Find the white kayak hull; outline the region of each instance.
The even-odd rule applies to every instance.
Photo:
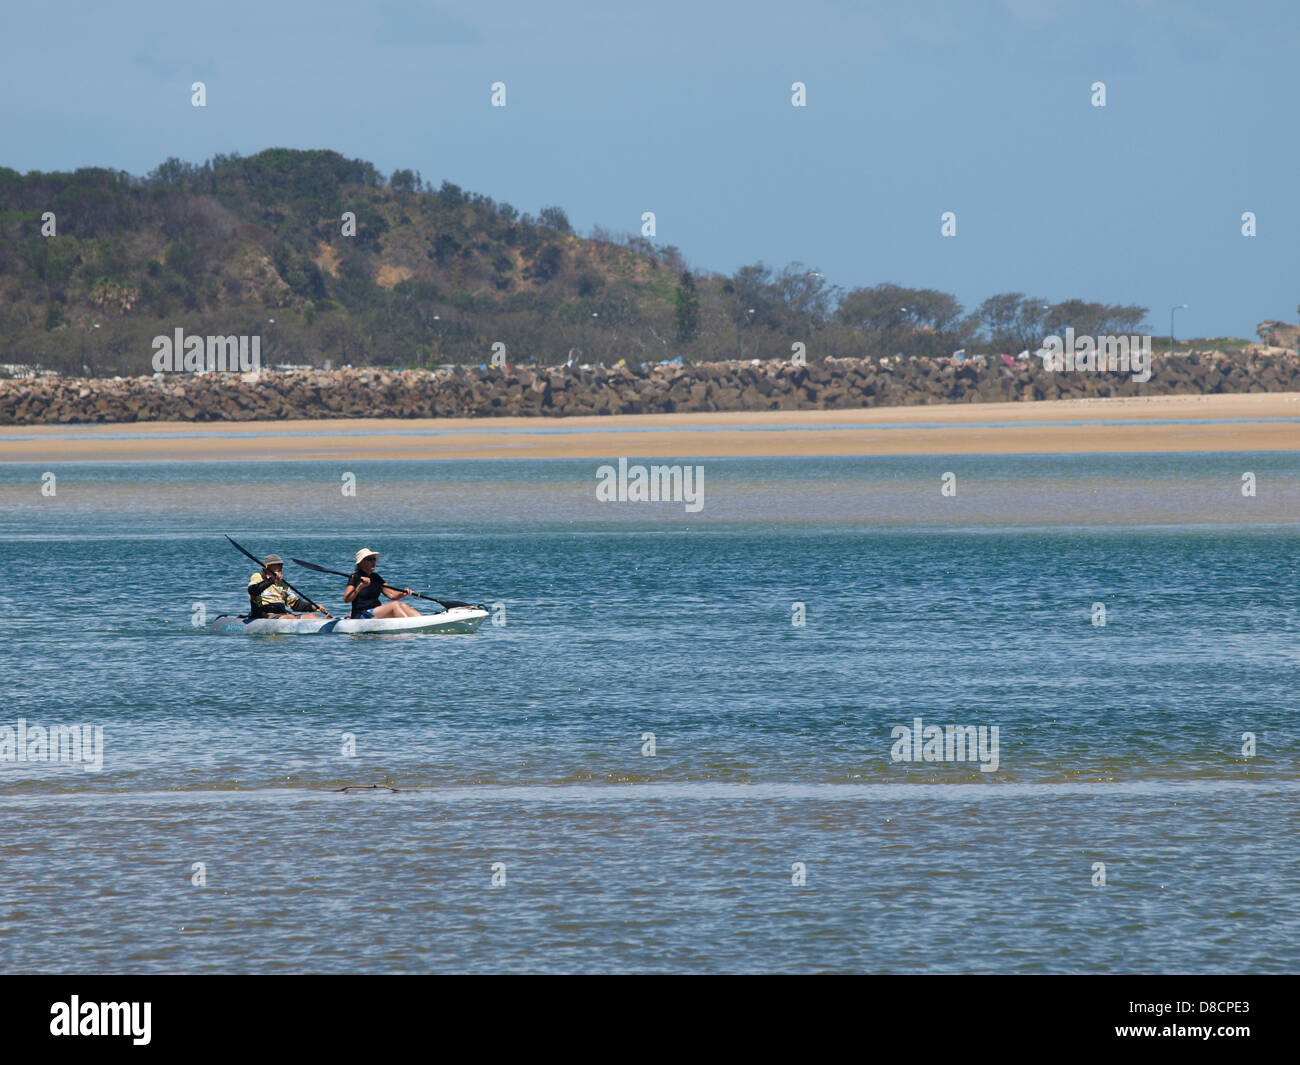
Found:
[[[440,634],[468,634],[476,631],[489,614],[485,609],[457,607],[438,614],[423,614],[417,617],[340,619],[307,618],[293,619],[270,617],[251,620],[238,616],[220,615],[208,624],[208,631],[222,633],[300,634],[423,633]]]

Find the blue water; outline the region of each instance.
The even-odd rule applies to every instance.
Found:
[[[1300,773],[1295,680],[1300,662],[1300,454],[705,460],[705,506],[596,502],[596,461],[54,465],[56,495],[41,495],[42,466],[0,464],[0,555],[9,578],[0,594],[0,726],[101,726],[104,768],[0,758],[0,966],[6,971],[889,971],[1294,971],[1300,963],[1300,870],[1294,833]],[[494,617],[474,636],[258,637],[212,635],[194,623],[241,607],[251,565],[221,535],[344,570],[360,545],[381,551],[380,573],[436,595],[487,603]],[[924,724],[998,728],[998,763],[891,760],[896,727]],[[343,580],[288,567],[292,582],[337,609]],[[940,493],[945,472],[956,474],[957,496]],[[1257,495],[1241,495],[1244,471],[1256,476]],[[59,935],[36,933],[59,913]]]

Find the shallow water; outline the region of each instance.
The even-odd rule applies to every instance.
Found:
[[[1300,663],[1300,453],[705,460],[705,505],[597,503],[595,461],[55,465],[57,494],[41,496],[39,467],[0,464],[0,553],[8,573],[0,638],[0,965],[7,971],[1294,971],[1300,961],[1300,887],[1294,829],[1300,766],[1294,678]],[[241,607],[251,565],[221,535],[344,570],[361,544],[382,551],[381,573],[435,594],[489,604],[494,618],[474,637],[259,637],[210,635],[192,622]],[[3,759],[4,728],[25,725],[102,727],[103,767]],[[997,761],[893,761],[897,728],[923,725],[997,727]],[[335,609],[344,581],[289,567],[292,581]],[[1257,496],[1241,495],[1242,472],[1256,474]],[[943,473],[956,474],[957,496],[940,495]],[[357,496],[341,493],[342,474],[356,474]],[[59,935],[35,933],[57,912]]]

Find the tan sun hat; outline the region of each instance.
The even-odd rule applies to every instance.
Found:
[[[363,548],[356,553],[355,562],[358,566],[365,558],[372,556],[378,559],[379,553],[365,548]]]

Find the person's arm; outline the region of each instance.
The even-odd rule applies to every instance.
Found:
[[[399,589],[393,588],[385,584],[383,590],[384,593],[390,600],[397,601],[413,593],[410,589]]]
[[[260,582],[255,583],[251,582],[248,586],[248,592],[251,603],[255,606],[260,606],[260,596],[266,589],[275,583],[275,578],[266,578],[264,570],[262,573],[264,579]]]
[[[364,588],[369,585],[370,581],[369,577],[362,577],[360,581],[356,583],[350,578],[343,597],[345,603],[351,603],[358,593]]]

